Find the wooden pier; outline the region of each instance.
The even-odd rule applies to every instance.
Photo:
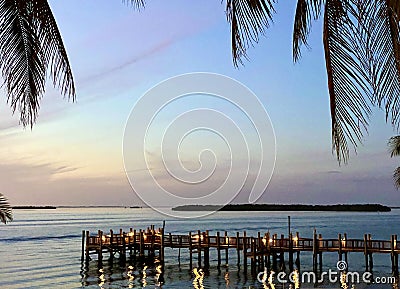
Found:
[[[398,256],[400,252],[400,246],[397,242],[397,235],[392,235],[391,240],[373,240],[370,235],[365,234],[363,239],[349,239],[346,234],[340,235],[334,239],[324,239],[314,231],[313,238],[303,238],[297,233],[287,236],[260,232],[255,236],[248,236],[246,231],[229,236],[227,232],[212,234],[207,231],[203,232],[199,231],[186,234],[179,234],[165,233],[163,228],[156,228],[152,226],[146,229],[123,231],[115,232],[111,230],[107,233],[100,231],[92,235],[89,231],[82,231],[82,260],[87,262],[91,259],[90,255],[97,255],[97,260],[102,261],[103,255],[108,253],[110,259],[114,258],[115,254],[119,253],[119,259],[125,261],[127,255],[134,257],[156,256],[163,265],[165,248],[179,249],[178,261],[180,265],[181,249],[187,250],[189,254],[189,265],[192,270],[194,255],[198,266],[206,269],[210,267],[210,250],[216,250],[217,260],[217,266],[220,267],[223,261],[228,265],[230,251],[234,251],[234,255],[238,265],[246,271],[250,261],[251,271],[255,273],[266,268],[276,271],[288,269],[293,272],[294,268],[300,270],[300,253],[309,251],[312,255],[313,272],[322,272],[322,254],[327,253],[338,253],[338,260],[344,260],[348,265],[348,252],[362,252],[365,257],[365,271],[373,271],[373,254],[386,254],[390,257],[393,275],[398,276],[399,272],[398,265]],[[221,259],[224,253],[225,260]],[[287,263],[290,268],[285,268]]]

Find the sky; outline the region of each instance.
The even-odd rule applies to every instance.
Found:
[[[125,174],[123,155],[123,141],[124,129],[131,110],[142,95],[159,82],[176,75],[194,72],[208,72],[226,75],[241,82],[257,95],[270,117],[276,135],[276,165],[270,184],[258,202],[330,204],[337,203],[379,203],[400,207],[400,194],[393,186],[392,173],[400,161],[388,155],[387,140],[396,133],[386,121],[382,110],[375,109],[368,132],[356,153],[352,149],[349,164],[339,166],[331,150],[329,101],[323,54],[320,22],[315,23],[309,41],[311,48],[303,50],[303,56],[299,63],[292,64],[291,41],[294,11],[294,5],[290,0],[276,4],[277,13],[270,28],[255,46],[248,51],[249,60],[238,68],[234,67],[231,59],[229,27],[221,1],[156,0],[148,2],[145,10],[138,12],[118,1],[81,0],[50,1],[66,47],[76,82],[77,101],[73,103],[64,98],[49,85],[43,99],[38,120],[32,130],[18,125],[18,116],[13,116],[4,98],[0,107],[0,189],[13,205],[142,205],[140,198],[135,194]],[[210,98],[195,97],[167,109],[165,116],[208,105],[240,119],[240,113]],[[201,134],[186,143],[186,156],[194,171],[198,169],[198,162],[193,161],[204,146],[215,145],[225,158],[223,144],[209,134]],[[248,202],[248,183],[233,202]],[[182,190],[168,185],[179,194],[196,194],[196,190]],[[162,169],[162,165],[154,161],[152,169]],[[240,173],[240,168],[235,168],[234,173]],[[153,129],[157,132],[157,122]]]

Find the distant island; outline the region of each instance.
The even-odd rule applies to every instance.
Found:
[[[347,204],[325,205],[311,205],[295,204],[291,205],[273,204],[230,204],[225,206],[207,205],[188,205],[178,206],[171,209],[174,211],[216,211],[214,210],[223,211],[321,211],[344,212],[390,212],[392,208],[379,204]]]
[[[57,209],[57,207],[53,206],[16,206],[12,207],[13,210],[24,209],[29,209],[27,210],[36,209],[34,210],[39,209]]]
[[[11,208],[15,210],[21,209],[30,210],[36,209],[34,210],[41,209],[55,209],[60,208],[60,209],[64,208],[68,209],[69,208],[78,208],[76,209],[83,208],[123,208],[128,209],[126,208],[135,209],[140,209],[143,207],[139,206],[129,206],[131,207],[125,206],[57,206],[15,206]]]

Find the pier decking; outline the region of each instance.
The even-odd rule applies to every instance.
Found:
[[[397,235],[392,235],[391,240],[373,240],[370,235],[365,234],[363,239],[349,239],[346,234],[340,235],[334,239],[324,239],[314,231],[313,238],[301,238],[298,233],[287,236],[260,232],[255,236],[247,236],[246,231],[229,236],[227,232],[222,233],[218,232],[213,235],[206,231],[189,232],[188,234],[179,234],[165,233],[163,228],[156,229],[152,226],[144,230],[135,230],[131,228],[127,233],[121,229],[117,234],[110,230],[109,234],[99,231],[93,235],[88,231],[82,231],[82,261],[90,261],[90,255],[94,254],[98,256],[98,260],[102,260],[103,254],[108,253],[111,259],[117,252],[124,260],[128,252],[130,256],[144,257],[146,253],[154,256],[158,253],[158,258],[163,264],[165,248],[179,248],[179,262],[182,249],[186,249],[189,254],[190,269],[193,265],[193,255],[197,255],[198,266],[206,268],[210,267],[210,250],[217,250],[217,267],[222,263],[221,252],[225,254],[225,264],[229,263],[229,251],[234,249],[238,266],[242,265],[246,270],[250,259],[251,270],[255,272],[257,268],[271,268],[275,270],[281,270],[285,268],[285,254],[288,259],[289,270],[293,270],[295,265],[300,270],[300,252],[312,252],[313,272],[322,271],[322,253],[338,253],[338,260],[348,261],[348,252],[359,252],[365,255],[365,271],[373,271],[373,254],[387,254],[391,257],[392,273],[398,275],[398,255],[400,251],[400,246],[397,242]]]

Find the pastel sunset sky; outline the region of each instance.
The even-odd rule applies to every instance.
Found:
[[[294,8],[292,1],[278,2],[274,23],[257,45],[248,51],[250,60],[237,69],[232,65],[229,27],[221,1],[165,0],[149,0],[144,11],[137,12],[118,1],[80,0],[54,1],[50,2],[60,28],[73,70],[77,89],[77,100],[74,104],[62,98],[57,91],[49,87],[42,101],[38,121],[32,130],[21,127],[3,97],[0,109],[0,188],[13,205],[134,205],[142,204],[133,191],[125,175],[122,154],[123,133],[127,118],[136,101],[149,89],[164,79],[180,74],[199,71],[223,74],[242,82],[256,94],[268,112],[275,130],[277,146],[277,159],[275,171],[270,184],[259,202],[276,203],[378,203],[400,206],[400,193],[393,187],[392,174],[400,159],[390,159],[386,142],[395,132],[385,121],[384,112],[375,109],[368,132],[356,155],[352,150],[349,164],[339,166],[331,150],[329,102],[324,65],[320,22],[315,23],[310,39],[311,50],[304,49],[302,58],[296,66],[292,61],[291,43]],[[235,201],[242,202],[248,199],[244,191]]]

